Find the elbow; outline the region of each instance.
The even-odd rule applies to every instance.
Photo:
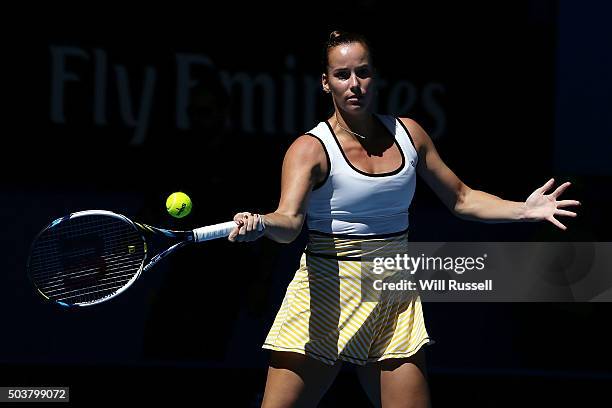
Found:
[[[469,200],[470,192],[473,190],[466,185],[462,183],[460,187],[457,190],[455,197],[454,204],[451,209],[454,215],[462,219],[468,219],[469,207]]]
[[[301,228],[296,229],[290,228],[292,229],[286,229],[279,234],[274,234],[276,235],[269,237],[271,238],[278,243],[283,244],[289,244],[296,240],[300,234],[301,230]]]
[[[303,223],[304,217],[299,214],[286,214],[275,212],[277,218],[271,222],[270,228],[267,228],[266,233],[267,237],[279,243],[288,244],[296,240],[300,235]]]
[[[282,242],[287,244],[291,243],[297,239],[300,235],[302,230],[303,222],[304,218],[301,216],[297,216],[295,217],[294,217],[291,223],[291,227],[288,231],[285,242]]]
[[[300,233],[289,236],[279,237],[279,239],[276,239],[276,242],[283,244],[289,244],[296,240],[299,235],[299,234]]]

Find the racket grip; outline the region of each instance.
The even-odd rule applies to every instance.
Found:
[[[193,230],[194,237],[196,242],[201,242],[221,238],[229,236],[230,233],[237,225],[235,221],[226,222],[203,227],[198,228]]]

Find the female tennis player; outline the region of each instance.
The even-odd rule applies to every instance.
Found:
[[[423,346],[431,342],[425,326],[419,296],[392,302],[363,302],[359,290],[360,262],[352,258],[360,255],[362,243],[393,243],[407,240],[409,207],[415,191],[416,173],[420,175],[454,214],[462,218],[490,222],[536,221],[547,220],[562,229],[567,229],[555,216],[575,217],[576,213],[561,208],[580,204],[573,200],[557,200],[571,183],[564,183],[547,195],[554,183],[553,178],[536,190],[523,202],[508,201],[465,185],[443,162],[429,136],[414,120],[374,114],[371,110],[375,77],[370,47],[362,35],[335,31],[330,36],[325,48],[326,58],[322,81],[323,90],[331,96],[335,108],[331,117],[295,140],[286,153],[283,164],[280,202],[276,211],[263,215],[241,212],[233,219],[239,223],[229,237],[230,241],[251,241],[263,236],[281,243],[291,242],[299,235],[306,215],[309,241],[298,270],[288,287],[284,300],[263,346],[272,351],[262,407],[315,407],[345,362],[356,364],[359,380],[375,407],[428,407],[430,400],[425,371]]]

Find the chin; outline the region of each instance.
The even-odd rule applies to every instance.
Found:
[[[361,113],[368,112],[369,110],[367,106],[365,105],[349,105],[344,107],[344,111],[348,113]]]

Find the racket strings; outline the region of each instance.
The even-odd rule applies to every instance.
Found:
[[[67,303],[71,304],[84,303],[90,302],[94,300],[99,300],[109,296],[117,292],[121,289],[125,287],[124,283],[119,282],[120,284],[113,286],[103,288],[98,290],[92,290],[97,288],[95,288],[85,293],[81,293],[73,295],[67,296],[57,297],[53,298],[53,300]]]
[[[145,255],[145,244],[140,234],[130,222],[119,217],[99,214],[90,214],[63,220],[44,231],[37,239],[33,246],[29,264],[30,277],[41,293],[53,300],[66,301],[74,304],[90,302],[110,296],[132,281],[138,275]]]
[[[140,262],[136,262],[131,264],[122,265],[105,274],[103,278],[96,277],[97,270],[93,269],[83,270],[82,273],[76,273],[69,276],[40,283],[39,287],[44,293],[49,294],[66,288],[65,279],[69,279],[73,282],[75,287],[88,282],[93,278],[97,284],[110,280],[115,281],[121,280],[123,278],[128,277],[128,281],[133,275],[133,269],[140,267]]]
[[[57,250],[49,250],[47,254],[37,254],[37,256],[33,256],[30,265],[31,275],[42,281],[55,267],[57,271],[61,271],[64,268],[65,260],[62,255],[58,254]],[[126,245],[129,247],[130,243],[119,245],[108,245],[107,250],[106,260],[111,261],[114,259],[120,260],[125,259],[124,255],[119,252],[125,251]],[[139,242],[133,242],[133,251],[137,251]],[[84,252],[79,255],[82,257],[87,254]],[[95,254],[90,255],[93,257],[98,256]],[[69,273],[63,273],[64,277]],[[112,254],[120,253],[117,255],[112,255]]]
[[[31,258],[32,263],[36,263],[45,264],[55,259],[59,260],[66,255],[59,251],[58,242],[90,236],[95,233],[96,237],[106,242],[110,250],[114,244],[117,248],[124,248],[127,243],[137,244],[142,240],[135,231],[123,230],[108,230],[105,226],[101,226],[98,230],[94,229],[85,230],[77,235],[71,234],[64,231],[59,231],[58,233],[46,234],[40,237],[36,244],[36,251],[32,253]],[[96,248],[86,248],[85,246],[80,254],[76,251],[72,256],[84,255],[89,251],[93,252]]]
[[[64,278],[69,278],[76,277],[80,275],[85,275],[91,272],[94,272],[100,268],[94,265],[90,265],[93,267],[86,267],[72,272],[69,270],[64,270],[62,274],[50,274],[36,273],[31,275],[36,278],[37,282],[44,284],[50,284],[58,281]],[[122,256],[107,256],[105,259],[105,265],[108,270],[113,270],[114,267],[121,266],[127,266],[128,264]],[[142,261],[138,259],[134,259],[133,262],[138,264]],[[59,268],[56,270],[60,271],[63,270]]]

